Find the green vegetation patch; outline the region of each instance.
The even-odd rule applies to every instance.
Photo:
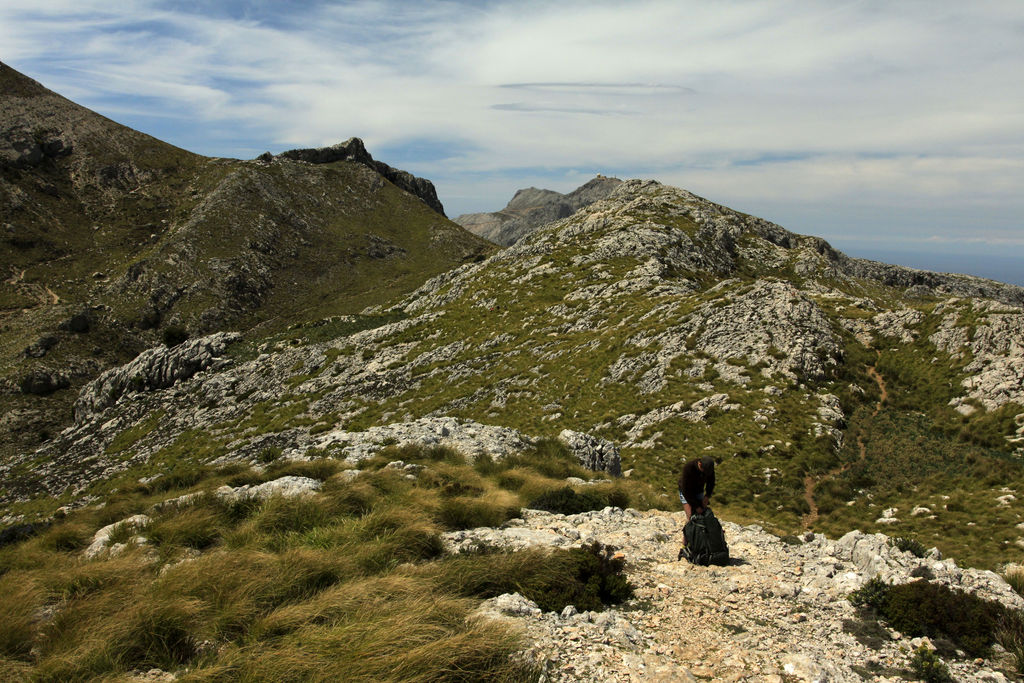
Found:
[[[876,577],[849,596],[851,604],[872,609],[894,629],[910,637],[926,636],[934,640],[936,645],[951,655],[957,649],[963,650],[969,657],[984,657],[990,654],[992,643],[1022,639],[1024,635],[1024,615],[1000,604],[938,583],[919,581],[903,584],[889,585]]]

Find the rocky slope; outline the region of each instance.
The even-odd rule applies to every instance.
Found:
[[[608,196],[623,181],[599,175],[568,194],[533,187],[518,190],[503,210],[497,212],[466,214],[457,217],[453,220],[473,233],[500,245],[509,246],[543,225],[570,216],[578,210]]]
[[[261,327],[258,335],[317,317],[354,311],[418,287],[426,278],[487,254],[492,247],[446,220],[431,183],[372,159],[358,138],[324,150],[299,150],[253,161],[207,158],[187,152],[120,125],[65,99],[0,63],[0,314],[0,407],[0,458],[36,445],[67,424],[75,392],[104,369],[123,363],[158,342],[167,327],[183,327],[190,334]]]
[[[724,523],[732,561],[727,567],[700,567],[676,560],[685,514],[610,509],[567,516],[531,510],[502,529],[477,529],[446,534],[446,542],[454,552],[482,543],[499,548],[566,547],[597,542],[617,548],[627,558],[627,573],[638,588],[635,603],[603,612],[544,612],[519,594],[507,594],[483,603],[480,614],[519,626],[529,637],[528,656],[542,664],[547,681],[819,681],[846,682],[902,680],[913,651],[922,646],[935,648],[927,638],[913,638],[882,627],[866,638],[861,615],[846,598],[875,576],[889,583],[908,583],[927,570],[933,581],[1020,609],[1024,602],[997,574],[961,568],[934,550],[924,559],[894,548],[887,536],[852,531],[835,541],[814,533],[785,541],[757,527]],[[956,681],[1006,681],[1013,672],[1013,659],[999,648],[991,659],[945,658]]]
[[[1023,333],[1022,289],[976,278],[928,273],[847,258],[817,240],[651,181],[627,181],[608,197],[480,262],[464,265],[429,282],[397,305],[314,322],[264,340],[235,342],[211,366],[179,374],[174,349],[157,351],[86,388],[76,406],[76,423],[36,451],[26,451],[5,465],[5,502],[27,501],[43,490],[70,501],[113,473],[167,469],[178,459],[252,461],[267,449],[345,457],[423,433],[423,420],[475,425],[471,430],[508,429],[527,439],[556,435],[566,429],[599,437],[621,448],[622,470],[664,490],[664,505],[674,505],[673,481],[681,459],[707,453],[721,461],[720,508],[728,518],[755,521],[777,530],[798,530],[806,523],[838,535],[853,527],[904,532],[955,555],[990,566],[1023,558],[1022,508],[1014,494],[1024,481],[1016,456],[1024,435],[1018,361]],[[967,523],[984,523],[988,541],[979,545]],[[980,521],[971,512],[979,499],[992,508]],[[882,380],[891,394],[877,414]]]

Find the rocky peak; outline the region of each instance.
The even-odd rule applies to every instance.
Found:
[[[606,197],[623,182],[618,179],[599,175],[567,194],[531,187],[518,190],[503,210],[496,212],[459,215],[454,221],[479,236],[505,246],[509,246],[544,224],[568,217],[580,209]]]
[[[325,164],[340,161],[349,161],[359,163],[374,170],[400,188],[419,198],[432,209],[443,216],[445,215],[443,206],[437,197],[435,188],[429,180],[415,176],[408,172],[394,168],[384,163],[373,159],[361,139],[354,137],[343,142],[327,147],[289,150],[271,158],[301,161],[314,164]],[[261,159],[267,159],[265,154]]]

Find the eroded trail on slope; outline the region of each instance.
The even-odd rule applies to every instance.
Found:
[[[819,485],[850,469],[853,465],[863,461],[866,457],[866,447],[862,436],[858,435],[857,440],[859,456],[857,462],[840,465],[817,479],[811,475],[806,476],[804,482],[804,497],[809,509],[809,513],[803,517],[803,529],[810,529],[819,518],[819,510],[815,500],[815,491]],[[887,387],[884,379],[874,366],[868,366],[866,373],[878,385],[880,392],[880,397],[870,417],[872,419],[877,416],[888,397]]]
[[[882,640],[873,648],[857,641],[844,627],[844,622],[857,618],[856,609],[844,598],[877,573],[886,581],[907,582],[920,564],[927,561],[938,581],[1024,608],[1024,600],[992,572],[959,569],[953,561],[923,560],[891,546],[886,537],[853,531],[837,541],[809,533],[794,545],[755,527],[722,521],[733,562],[727,567],[702,567],[675,560],[686,516],[681,512],[607,509],[568,516],[531,510],[499,529],[477,529],[445,533],[446,546],[452,553],[484,546],[515,550],[530,547],[569,547],[596,541],[624,554],[627,574],[636,591],[635,600],[603,612],[578,612],[572,606],[558,612],[546,612],[516,593],[486,601],[480,615],[509,621],[522,630],[526,640],[523,655],[543,667],[545,683],[746,681],[862,683],[864,666],[891,671],[906,667],[913,648],[910,636]],[[993,681],[993,661],[964,660],[950,663],[957,681]]]

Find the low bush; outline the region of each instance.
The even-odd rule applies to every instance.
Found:
[[[279,447],[271,446],[263,449],[256,454],[256,459],[259,463],[266,464],[272,463],[278,459],[283,453],[283,449]]]
[[[1010,642],[1014,634],[1024,634],[1024,617],[1000,604],[934,582],[920,581],[895,585],[888,585],[876,577],[848,597],[852,604],[874,608],[890,627],[910,637],[927,636],[934,639],[947,639],[956,647],[973,657],[986,657],[995,638]]]
[[[880,611],[888,594],[890,585],[877,577],[873,577],[860,588],[849,595],[848,600],[852,605],[860,607],[869,607]]]
[[[915,678],[926,683],[953,683],[955,679],[951,676],[948,668],[934,652],[927,647],[921,646],[915,650],[911,659],[910,666]]]
[[[163,343],[168,347],[173,347],[181,344],[189,339],[189,334],[183,326],[179,325],[169,325],[163,329],[161,336]]]
[[[926,555],[926,550],[923,544],[919,541],[915,539],[906,537],[897,537],[890,540],[890,544],[897,549],[905,552],[909,552],[917,558],[922,558]]]
[[[593,491],[586,491],[579,493],[567,486],[562,488],[553,490],[539,496],[528,503],[528,508],[563,514],[576,514],[589,511],[602,509],[608,505],[608,499]]]
[[[529,596],[545,611],[559,611],[571,603],[580,611],[603,609],[605,605],[620,603],[633,597],[633,587],[623,575],[624,560],[614,554],[614,549],[596,543],[568,551],[569,557],[566,580],[549,586]]]
[[[518,517],[521,513],[520,508],[491,501],[465,497],[458,497],[445,499],[438,510],[437,517],[439,523],[452,530],[469,529],[479,527],[497,527],[509,520]]]
[[[486,549],[480,553],[468,553],[445,559],[429,569],[442,588],[464,595],[487,598],[516,591],[533,601],[546,611],[560,611],[570,604],[581,610],[602,610],[607,605],[617,604],[632,597],[634,589],[623,574],[624,560],[615,556],[612,549],[595,543],[587,547],[546,552],[538,550],[512,553],[496,552]]]
[[[629,492],[624,488],[616,483],[611,485],[597,485],[592,488],[593,492],[603,498],[606,502],[606,506],[610,506],[625,509],[629,507],[631,502],[631,497]]]

